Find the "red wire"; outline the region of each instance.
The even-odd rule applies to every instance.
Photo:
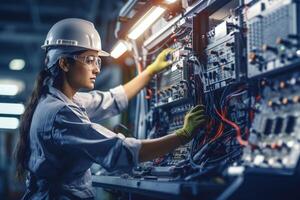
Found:
[[[145,99],[151,99],[153,95],[153,94],[152,90],[148,88],[148,90],[147,88],[148,95],[145,96]]]
[[[216,140],[218,138],[223,134],[224,128],[224,124],[222,121],[219,125],[217,132],[217,133],[214,137],[213,139],[212,137],[212,141]],[[221,112],[223,117],[226,116],[227,111],[226,110]]]
[[[205,144],[206,141],[211,130],[211,128],[213,124],[213,119],[211,119],[208,124],[206,128],[205,135],[205,136],[203,140],[201,145]]]
[[[216,110],[217,114],[221,117],[222,121],[223,121],[229,124],[235,128],[237,132],[237,138],[240,144],[243,145],[247,145],[248,143],[248,142],[243,140],[241,136],[241,131],[239,126],[233,122],[226,119],[227,109],[221,110],[221,114]],[[216,140],[218,138],[223,134],[224,128],[225,128],[224,123],[221,122],[218,127],[218,129],[216,135],[210,140],[212,141]],[[212,123],[212,120],[211,120],[208,126],[205,137],[202,143],[203,144],[204,144],[207,138],[208,137],[206,137],[211,130]],[[242,92],[240,91],[244,90],[244,87],[240,87],[239,89],[234,92],[235,93]],[[233,96],[229,96],[226,98],[226,102],[227,102],[234,97]]]
[[[248,112],[250,113],[249,114],[250,122],[253,122],[255,114],[253,110],[252,110]]]
[[[248,140],[250,132],[248,127],[246,127],[245,130],[246,137]]]
[[[213,137],[211,141],[214,141],[215,140],[222,135],[224,128],[224,124],[221,122],[219,125],[216,135]]]
[[[259,95],[255,97],[255,101],[258,102],[261,98],[261,96]]]
[[[243,146],[247,146],[248,145],[248,141],[243,140],[241,135],[241,131],[239,126],[233,122],[227,119],[222,115],[221,115],[217,109],[216,108],[215,110],[218,115],[222,120],[230,125],[236,130],[237,134],[237,139],[239,143]]]

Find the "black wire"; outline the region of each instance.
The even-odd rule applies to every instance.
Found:
[[[200,148],[195,149],[197,144],[199,143],[199,138],[198,138],[193,141],[190,153],[189,160],[190,163],[193,168],[202,169],[206,162],[216,162],[229,158],[233,157],[233,149],[234,151],[233,145],[230,144],[232,140],[231,138],[235,137],[235,132],[232,128],[230,130],[224,133],[219,137],[213,141],[207,143],[200,146]],[[208,81],[207,87],[208,89],[207,93],[205,95],[206,106],[207,112],[211,117],[217,121],[222,122],[222,120],[215,110],[217,107],[213,94],[212,85],[209,79],[207,79]],[[210,151],[215,145],[219,146],[224,145],[228,147],[225,147],[230,149],[229,153],[226,153],[226,155],[215,159],[210,161],[210,157],[206,152]],[[227,85],[229,86],[226,86],[222,93],[219,103],[219,108],[223,108],[226,99],[228,95],[232,95],[236,93],[234,92],[231,94],[227,94],[231,89],[232,85]],[[196,62],[197,62],[200,68],[202,74],[204,68],[199,61],[195,55],[196,61]],[[198,156],[198,160],[194,161],[194,157],[197,153],[201,155]],[[228,138],[228,141],[224,142],[224,138]],[[239,150],[235,150],[240,152],[240,148],[234,148]],[[209,157],[206,160],[205,157]]]
[[[233,130],[231,130],[226,132],[214,141],[213,142],[209,142],[203,145],[199,148],[198,147],[197,152],[198,154],[201,150],[203,152],[208,148],[216,143],[223,138],[228,136],[233,132],[235,131]],[[196,154],[194,156],[193,154],[195,146],[196,145],[198,141],[196,140],[194,140],[192,144],[192,147],[190,153],[189,160],[190,158],[190,163],[191,163],[193,167],[199,168],[199,165],[195,163],[193,159]]]
[[[223,156],[213,160],[214,159],[210,159],[206,162],[209,164],[215,163],[219,163],[219,162],[229,158],[232,159],[235,157],[237,157],[241,155],[242,153],[241,148],[238,148],[234,151],[233,151],[226,153],[227,154]]]

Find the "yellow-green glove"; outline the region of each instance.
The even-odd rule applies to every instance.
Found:
[[[183,128],[180,129],[175,132],[175,133],[179,138],[180,139],[182,144],[184,144],[192,140],[195,135],[196,130],[202,125],[204,125],[206,121],[205,108],[203,105],[198,105],[192,109],[187,113],[185,117],[184,122]]]
[[[153,75],[159,72],[171,64],[172,64],[173,61],[171,60],[167,60],[167,56],[173,51],[175,50],[171,48],[166,48],[168,49],[163,50],[157,57],[155,61],[146,68],[147,71],[152,75]]]

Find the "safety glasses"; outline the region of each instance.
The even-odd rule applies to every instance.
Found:
[[[98,56],[89,55],[87,56],[83,56],[73,55],[72,59],[73,57],[73,59],[78,61],[84,64],[86,64],[92,67],[93,66],[97,66],[99,69],[100,71],[101,67],[101,62],[102,62],[100,57]]]

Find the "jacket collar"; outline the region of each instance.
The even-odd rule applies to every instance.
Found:
[[[73,101],[68,98],[64,93],[52,86],[48,86],[49,90],[48,90],[50,94],[63,101],[69,104],[74,104],[78,106],[76,103],[76,102]]]

